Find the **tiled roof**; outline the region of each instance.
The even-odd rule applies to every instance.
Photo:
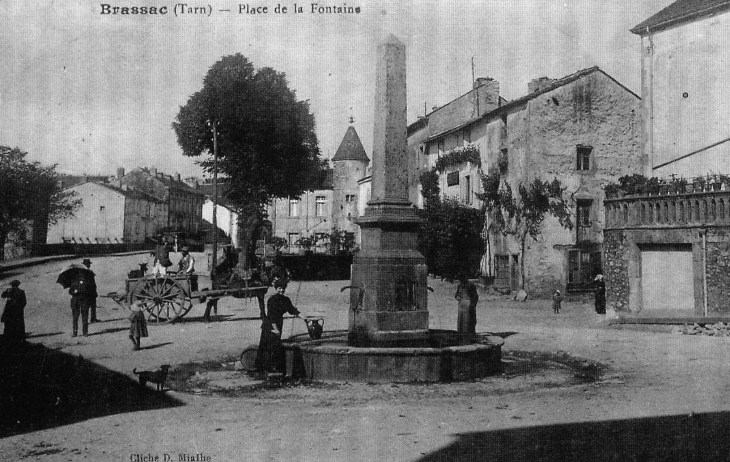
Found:
[[[174,178],[167,175],[162,174],[158,174],[156,179],[162,182],[166,186],[172,188],[189,192],[194,194],[203,195],[200,191],[188,185],[184,182],[175,180]]]
[[[721,12],[724,12],[730,9],[730,0],[678,0],[660,11],[631,29],[631,32],[641,35],[660,30],[704,16],[707,16]]]
[[[134,188],[130,188],[126,189],[122,188],[106,183],[94,182],[94,183],[112,190],[130,198],[146,200],[147,201],[160,203],[164,202],[138,189]]]
[[[332,159],[332,161],[354,160],[368,163],[370,160],[366,154],[359,137],[354,127],[351,124],[348,128],[335,155]]]

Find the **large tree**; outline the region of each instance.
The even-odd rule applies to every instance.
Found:
[[[571,215],[569,200],[565,196],[566,189],[557,178],[547,182],[537,177],[527,183],[518,183],[516,195],[513,191],[512,186],[504,179],[499,171],[495,169],[482,177],[483,192],[476,194],[478,198],[483,201],[484,207],[489,216],[488,231],[501,233],[505,235],[513,235],[521,247],[520,261],[521,265],[521,288],[525,291],[525,265],[526,243],[528,236],[535,240],[542,234],[542,225],[546,217],[550,215],[557,219],[561,226],[566,229],[572,229],[573,225]]]
[[[21,232],[32,221],[38,221],[44,224],[52,224],[63,218],[71,217],[81,204],[81,200],[75,197],[75,192],[61,191],[58,186],[58,175],[55,169],[56,165],[44,166],[37,162],[31,162],[26,159],[27,153],[15,148],[0,146],[0,249],[2,249],[10,233]],[[4,252],[0,252],[0,259],[4,257]]]
[[[316,189],[326,162],[320,156],[314,118],[306,101],[298,101],[295,92],[289,88],[285,74],[266,67],[257,70],[249,60],[240,54],[224,57],[210,68],[203,82],[203,88],[191,96],[179,112],[172,126],[185,156],[206,156],[199,164],[209,173],[213,172],[214,139],[212,130],[216,129],[218,148],[218,171],[222,176],[222,192],[240,215],[242,253],[241,264],[246,266],[254,231],[265,216],[266,206],[273,198],[298,198],[304,191]]]

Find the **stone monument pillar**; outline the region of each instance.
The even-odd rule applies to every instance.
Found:
[[[349,344],[355,346],[417,346],[428,338],[427,275],[425,260],[417,249],[417,232],[420,220],[408,198],[409,169],[407,151],[407,119],[405,46],[392,34],[378,48],[376,76],[375,113],[372,159],[372,194],[364,215],[356,221],[362,232],[361,250],[355,256],[352,269],[351,284],[355,289],[351,291],[349,322]]]

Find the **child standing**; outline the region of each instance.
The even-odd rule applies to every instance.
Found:
[[[556,291],[553,296],[553,309],[555,314],[559,314],[561,307],[561,303],[563,298],[559,290],[556,290]]]
[[[129,317],[130,323],[130,329],[129,336],[134,345],[133,350],[140,350],[140,341],[141,337],[148,337],[147,325],[143,310],[142,303],[138,301],[134,301],[130,307],[131,313]]]

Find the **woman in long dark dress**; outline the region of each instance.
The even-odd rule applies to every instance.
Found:
[[[290,298],[284,295],[287,285],[283,280],[276,280],[274,286],[278,292],[269,298],[266,312],[261,314],[262,320],[260,341],[255,362],[255,372],[259,373],[268,372],[284,372],[284,368],[285,358],[281,346],[281,339],[283,324],[283,317],[285,313],[297,316],[301,313],[293,306]]]
[[[6,289],[1,295],[3,299],[7,299],[4,310],[0,319],[4,324],[4,330],[3,337],[5,341],[16,342],[24,342],[26,334],[24,320],[24,308],[27,304],[25,292],[19,288],[20,281],[12,280],[10,288]]]
[[[603,279],[603,275],[598,274],[594,280],[595,306],[596,313],[601,314],[606,314],[606,298],[605,291],[606,293],[605,283]]]
[[[455,298],[458,302],[457,332],[461,334],[475,334],[476,321],[476,307],[478,300],[478,293],[475,284],[469,281],[466,274],[460,274],[460,281],[455,294]]]

